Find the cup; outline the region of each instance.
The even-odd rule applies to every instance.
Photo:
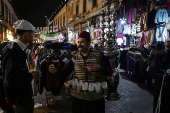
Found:
[[[77,92],[81,92],[81,88],[82,84],[79,80],[77,83]]]
[[[95,85],[95,89],[96,93],[99,93],[101,90],[101,83],[100,82],[96,82]]]
[[[107,86],[107,81],[106,83],[105,81],[101,83],[103,89],[107,89],[108,85]]]
[[[89,83],[89,88],[88,86],[89,93],[95,92],[94,91],[95,84],[93,83]]]
[[[75,90],[77,89],[77,79],[73,79],[72,82],[72,89]]]
[[[88,83],[87,82],[83,82],[82,85],[82,90],[85,92],[83,93],[87,93],[88,87]]]

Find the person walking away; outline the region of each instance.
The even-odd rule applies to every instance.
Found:
[[[34,36],[34,32],[39,32],[39,30],[33,28],[35,27],[29,22],[25,20],[19,20],[14,23],[17,35],[17,39],[16,39],[12,42],[10,42],[3,48],[2,53],[2,64],[3,82],[7,100],[13,104],[14,106],[15,104],[15,113],[33,113],[34,111],[34,103],[33,88],[33,84],[32,80],[34,79],[38,79],[40,76],[40,75],[39,71],[34,71],[31,73],[29,69],[27,58],[27,54],[25,52],[27,43],[32,43],[33,41]]]
[[[162,45],[159,43],[155,46],[157,47],[153,50],[151,50],[149,59],[150,65],[149,63],[149,68],[147,82],[147,86],[151,87],[152,85],[152,78],[155,78],[155,74],[160,73],[164,66],[162,65],[164,65],[163,60],[164,55],[167,54],[164,52],[166,51],[162,49]]]
[[[167,40],[165,46],[165,51],[166,53],[164,57],[164,69],[167,70],[165,69],[170,69],[170,38],[168,39]]]
[[[139,82],[141,83],[145,83],[145,81],[147,77],[147,71],[146,70],[148,66],[148,60],[150,53],[149,54],[150,44],[148,43],[147,42],[144,46],[144,47],[141,52],[140,68],[140,73]]]

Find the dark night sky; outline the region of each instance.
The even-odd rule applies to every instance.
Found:
[[[60,10],[66,2],[67,1],[69,0],[64,1],[66,0],[9,0],[18,18],[19,19],[23,19],[27,20],[32,23],[35,27],[41,27],[45,26],[46,22],[46,20],[45,16],[47,16],[49,19],[56,10],[56,15],[59,10],[57,10],[58,8],[58,6]],[[55,15],[54,13],[54,16],[50,19],[52,20]],[[60,4],[61,6],[60,8],[59,6]],[[62,3],[63,1],[63,5]]]

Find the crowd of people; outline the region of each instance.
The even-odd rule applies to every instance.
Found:
[[[141,52],[141,58],[142,56],[140,63],[140,71],[141,75],[140,79],[140,83],[145,83],[145,80],[147,80],[147,85],[148,87],[152,87],[152,78],[155,78],[155,75],[163,72],[169,68],[169,64],[170,64],[169,60],[170,56],[170,41],[169,38],[166,42],[165,46],[162,46],[159,42],[153,50],[150,50],[151,45],[148,43],[144,45],[144,47]]]
[[[31,60],[27,54],[29,52],[27,48],[27,43],[33,43],[34,33],[39,32],[31,23],[25,20],[18,20],[15,24],[16,28],[17,38],[13,41],[7,43],[6,46],[3,46],[1,59],[2,61],[2,75],[0,81],[1,86],[0,93],[0,107],[8,113],[34,113],[34,88],[32,80],[41,77],[41,72],[38,70],[30,72],[29,66],[28,59],[30,63]],[[79,52],[73,52],[71,56],[73,58],[78,62],[84,61],[80,64],[89,70],[87,71],[94,72],[97,77],[101,77],[107,75],[111,76],[113,71],[109,62],[104,56],[94,51],[90,48],[91,42],[90,33],[85,31],[81,32],[77,41],[77,47]],[[75,113],[93,113],[97,111],[99,113],[105,113],[105,103],[104,98],[97,100],[91,101],[83,100],[73,97],[72,112]],[[75,76],[83,81],[86,75],[84,74],[80,76],[79,73],[81,70],[77,69],[73,62],[71,61],[67,67],[64,67],[65,72],[70,72],[75,71]],[[49,66],[49,72],[56,74],[58,78],[63,71],[58,69],[51,63]],[[95,61],[89,63],[85,61],[90,60],[88,59],[92,59]],[[69,76],[69,73],[66,74],[65,77]],[[12,107],[15,106],[15,108]]]
[[[32,80],[37,79],[41,77],[41,72],[38,70],[30,72],[30,64],[34,65],[32,55],[30,57],[28,54],[32,53],[32,47],[26,45],[33,42],[34,34],[35,32],[39,32],[31,23],[25,20],[19,20],[15,22],[17,37],[14,41],[9,42],[5,44],[1,44],[1,61],[2,61],[1,65],[0,88],[0,107],[8,113],[34,113],[34,88]],[[55,77],[61,77],[61,74],[65,78],[74,71],[74,76],[78,78],[78,79],[82,81],[86,81],[85,73],[71,60],[73,59],[88,70],[89,72],[94,73],[96,77],[101,78],[105,76],[111,76],[113,72],[111,65],[107,58],[103,54],[102,52],[94,51],[94,49],[91,49],[91,43],[90,32],[82,31],[79,36],[77,42],[77,47],[78,51],[74,52],[70,56],[70,60],[68,64],[60,70],[55,67],[54,64],[49,64],[48,68],[49,72],[55,75]],[[160,73],[170,67],[170,40],[167,40],[165,46],[162,46],[159,42],[154,49],[150,51],[151,45],[147,42],[141,52],[140,70],[141,76],[140,82],[144,83],[147,77],[147,83],[148,87],[152,87],[152,80],[155,76],[155,74]],[[104,98],[92,101],[84,100],[73,97],[72,110],[73,113],[105,113],[105,102]],[[89,77],[90,82],[96,81],[93,78]],[[93,62],[86,62],[92,58]],[[64,44],[68,45],[66,40],[64,40]],[[96,44],[95,46],[97,49],[98,47]],[[15,109],[12,107],[15,106]]]

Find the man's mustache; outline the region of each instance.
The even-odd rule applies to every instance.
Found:
[[[78,46],[78,48],[85,48],[82,46]]]

